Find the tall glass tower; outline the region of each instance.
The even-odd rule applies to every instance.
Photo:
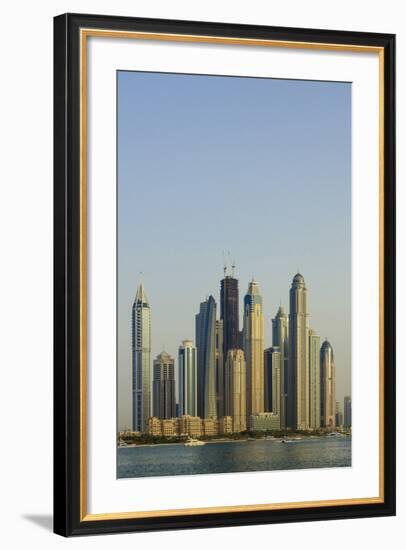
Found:
[[[308,294],[303,276],[297,272],[293,279],[290,291],[289,336],[288,390],[287,415],[287,422],[288,426],[297,429],[309,430],[309,326],[308,303]]]
[[[333,349],[329,341],[325,340],[322,345],[320,351],[321,384],[321,423],[323,427],[331,428],[335,428],[336,399],[336,395],[335,365]]]
[[[289,324],[288,317],[282,306],[280,306],[274,319],[272,319],[272,339],[273,347],[278,347],[281,355],[280,382],[280,387],[281,391],[280,400],[280,418],[281,428],[286,428],[286,413],[288,393],[288,376],[289,340]]]
[[[201,303],[199,312],[196,316],[196,339],[197,355],[198,397],[198,415],[202,418],[217,417],[216,377],[216,303],[212,295],[207,300]]]
[[[282,411],[284,407],[284,403],[282,399],[283,393],[281,390],[282,357],[279,348],[275,346],[265,350],[264,355],[264,376],[265,398],[265,408],[266,412],[272,412],[278,416],[281,423]],[[284,429],[284,425],[280,423],[280,427]]]
[[[225,362],[229,350],[235,349],[239,349],[239,301],[238,280],[232,276],[227,275],[221,280],[220,301],[220,318],[223,322],[223,357]]]
[[[175,390],[175,381],[174,360],[167,352],[163,351],[157,357],[154,361],[153,368],[154,373],[153,386],[153,413],[155,417],[162,419],[168,419],[176,417]]]
[[[346,429],[350,428],[352,423],[351,414],[351,397],[349,396],[345,396],[344,399],[344,426]]]
[[[249,284],[248,291],[244,298],[244,308],[243,341],[247,374],[247,413],[248,417],[264,412],[265,405],[264,386],[264,320],[262,308],[262,298],[259,292],[258,282],[252,280]]]
[[[309,387],[310,385],[309,405],[310,409],[309,414],[309,425],[311,429],[316,429],[320,428],[320,337],[313,330],[309,330]]]
[[[132,309],[132,427],[134,431],[146,431],[148,426],[148,419],[151,415],[151,311],[149,301],[142,282],[138,288]]]
[[[196,348],[191,340],[184,340],[182,344],[179,348],[179,416],[185,415],[197,416],[197,365]]]
[[[217,407],[217,413],[220,418],[225,415],[225,368],[223,354],[223,320],[216,320],[216,385]]]
[[[229,412],[227,416],[232,416],[232,432],[239,432],[247,430],[246,395],[246,365],[243,350],[237,349],[228,352],[225,368],[225,396],[226,406]]]

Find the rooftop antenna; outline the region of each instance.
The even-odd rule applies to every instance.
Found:
[[[235,260],[232,260],[232,265],[231,263],[232,271],[232,276],[234,279],[234,274],[236,265]]]
[[[223,249],[222,253],[223,257],[223,267],[224,277],[226,277],[227,267],[227,265],[225,256],[225,252]]]

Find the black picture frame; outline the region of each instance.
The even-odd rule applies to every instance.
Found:
[[[369,517],[395,515],[395,269],[395,64],[395,35],[385,34],[275,27],[75,14],[64,14],[54,18],[54,532],[64,536],[172,529],[181,529]],[[383,501],[378,503],[324,506],[273,510],[190,514],[171,517],[87,520],[82,518],[80,508],[81,442],[80,401],[81,389],[80,366],[80,154],[80,28],[179,34],[304,42],[323,44],[349,44],[382,48],[384,57],[384,127],[383,131],[384,165],[384,231],[383,254],[384,285],[383,289],[384,399],[383,421],[384,435]]]

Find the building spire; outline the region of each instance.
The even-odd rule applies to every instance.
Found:
[[[248,289],[247,294],[252,295],[258,295],[259,293],[259,286],[257,282],[253,277],[251,281],[248,286]]]
[[[138,287],[136,294],[135,301],[138,302],[142,302],[146,304],[149,304],[149,300],[147,295],[145,289],[143,282],[141,281]]]
[[[222,253],[223,261],[223,271],[224,277],[226,277],[227,271],[227,264],[225,256],[225,252],[223,249]]]

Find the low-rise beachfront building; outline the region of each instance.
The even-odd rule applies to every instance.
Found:
[[[202,421],[200,417],[196,417],[188,415],[182,415],[178,420],[178,425],[179,435],[186,435],[192,437],[199,437],[203,435],[203,430]]]
[[[162,429],[162,435],[165,436],[174,436],[178,435],[178,419],[174,418],[170,418],[172,419],[164,419],[161,421]]]
[[[231,416],[226,416],[219,419],[215,418],[208,418],[202,419],[198,417],[188,415],[184,415],[178,418],[164,419],[160,419],[156,417],[150,417],[148,420],[148,434],[152,436],[163,436],[168,437],[175,436],[200,437],[205,436],[212,437],[221,434],[233,433],[233,420]]]
[[[219,419],[219,434],[227,434],[232,433],[233,429],[233,425],[232,418],[231,416],[224,416]]]
[[[250,429],[254,431],[265,431],[280,430],[280,415],[270,412],[259,413],[259,414],[250,416]]]
[[[207,418],[207,419],[203,419],[202,423],[203,425],[203,432],[205,436],[214,436],[218,435],[219,431],[219,424],[216,418]]]
[[[161,420],[155,417],[150,417],[148,420],[148,434],[154,436],[161,436],[162,434],[162,427]]]

